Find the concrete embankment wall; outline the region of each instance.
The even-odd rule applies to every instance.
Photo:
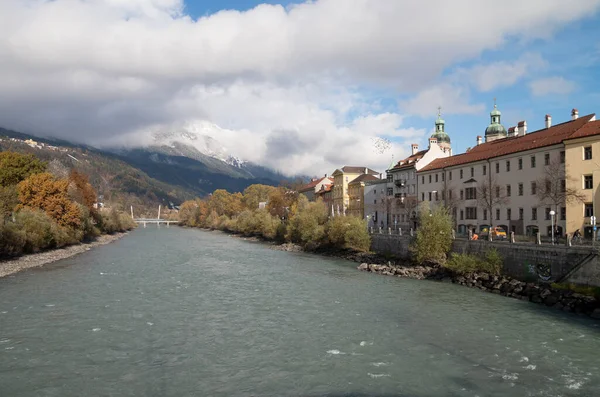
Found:
[[[549,282],[560,281],[596,286],[600,286],[600,256],[598,250],[591,247],[574,247],[530,244],[526,243],[492,242],[482,240],[472,241],[458,239],[453,242],[452,251],[457,253],[484,254],[489,248],[496,248],[504,260],[503,271],[505,275],[525,281],[545,281]],[[401,258],[408,258],[410,254],[409,249],[412,237],[386,234],[372,234],[372,250],[381,254],[391,254]]]

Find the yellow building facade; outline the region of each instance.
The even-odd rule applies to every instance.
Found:
[[[335,213],[345,214],[349,207],[350,203],[350,197],[348,191],[349,184],[361,175],[369,175],[376,176],[380,174],[367,167],[346,166],[339,169],[336,169],[332,175],[334,179],[333,194],[333,204]]]

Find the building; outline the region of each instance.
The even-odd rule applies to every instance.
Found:
[[[359,217],[363,220],[365,217],[365,183],[375,181],[382,180],[374,175],[368,174],[363,174],[356,178],[348,184],[348,189],[349,203],[347,211],[348,215]]]
[[[318,192],[315,193],[316,200],[321,199],[328,209],[330,214],[334,214],[333,195],[333,183],[331,184],[323,184]]]
[[[430,136],[428,148],[420,151],[417,144],[411,144],[411,156],[399,161],[394,167],[386,171],[388,184],[385,188],[385,196],[378,199],[378,209],[385,227],[390,227],[407,229],[416,228],[417,208],[418,203],[417,192],[417,178],[416,173],[436,159],[451,156],[452,152],[450,136],[445,132],[445,121],[440,117],[442,112],[438,111],[438,116],[436,120],[434,133]],[[369,202],[376,198],[369,198]]]
[[[316,192],[321,190],[322,186],[327,185],[331,185],[333,182],[333,178],[326,175],[321,178],[312,178],[310,182],[298,190],[299,193],[305,195],[309,201],[316,201]]]
[[[346,166],[340,169],[336,169],[332,175],[334,177],[333,196],[333,203],[336,213],[345,214],[349,205],[348,184],[358,177],[366,174],[376,176],[380,173],[366,167]]]
[[[571,232],[578,229],[588,238],[593,237],[593,226],[591,222],[591,216],[600,217],[600,199],[598,186],[600,185],[600,138],[599,134],[600,126],[600,121],[591,121],[564,141],[565,147],[565,162],[572,177],[566,180],[566,191],[579,190],[583,196],[581,201],[576,201],[568,204],[566,209],[567,231]],[[577,117],[578,113],[574,108],[573,117]],[[596,219],[596,225],[600,224]]]
[[[559,235],[581,227],[590,214],[594,184],[599,184],[593,177],[597,166],[585,159],[586,147],[599,148],[590,143],[600,140],[600,125],[593,114],[579,118],[575,109],[570,121],[552,126],[550,116],[546,116],[546,128],[527,134],[527,123],[522,121],[507,130],[501,125],[501,113],[495,104],[490,114],[491,122],[485,131],[485,143],[479,135],[474,147],[459,155],[436,159],[417,172],[418,182],[417,196],[419,201],[446,205],[452,212],[458,233],[466,234],[470,229],[478,232],[490,226],[501,226],[509,233],[534,235],[538,230],[543,234],[550,234],[552,223],[557,225]],[[587,206],[573,198],[581,190],[575,189],[570,193],[569,186],[589,190]],[[572,160],[567,161],[567,149]]]
[[[364,218],[367,219],[368,226],[375,227],[387,228],[388,226],[386,214],[386,207],[387,190],[391,183],[386,179],[377,179],[365,182],[364,191],[363,196],[364,194]]]

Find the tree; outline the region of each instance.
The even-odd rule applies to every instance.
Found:
[[[5,217],[9,217],[13,212],[15,208],[19,203],[18,194],[16,186],[12,185],[10,186],[0,186],[0,222],[1,224]]]
[[[414,196],[408,196],[401,199],[397,199],[397,202],[402,212],[401,212],[405,217],[406,221],[410,226],[408,227],[412,228],[412,220],[416,220],[417,214],[416,212],[418,208],[418,199]]]
[[[236,193],[232,194],[223,189],[215,190],[208,201],[208,211],[215,211],[219,216],[224,215],[231,217],[238,214],[242,212],[243,208],[242,197],[241,193]]]
[[[277,216],[281,219],[283,218],[287,218],[288,212],[294,203],[296,203],[298,199],[298,192],[289,190],[283,187],[279,187],[272,191],[269,197],[267,208],[269,212],[273,215]]]
[[[488,213],[490,221],[490,227],[492,227],[494,218],[492,213],[495,207],[503,205],[508,203],[508,198],[504,187],[499,185],[494,177],[493,178],[490,171],[488,178],[483,180],[476,188],[476,199],[479,207],[484,208]],[[488,238],[492,239],[492,233],[488,233]]]
[[[287,239],[294,242],[306,244],[311,242],[318,245],[325,238],[325,225],[328,219],[328,210],[321,199],[315,202],[309,202],[305,196],[301,195],[298,199],[297,203],[293,204],[290,212],[290,216]]]
[[[543,175],[536,181],[537,186],[537,190],[536,194],[541,204],[552,206],[557,214],[559,213],[559,207],[575,202],[584,202],[586,197],[580,190],[571,187],[567,187],[567,181],[575,180],[569,176],[566,167],[566,165],[557,160],[554,160],[544,167]]]
[[[258,209],[260,202],[268,202],[270,194],[277,189],[273,186],[258,184],[253,184],[245,189],[243,193],[243,203],[246,208],[252,210]]]
[[[89,182],[88,176],[73,169],[70,173],[68,178],[70,182],[69,189],[69,193],[73,200],[87,207],[89,211],[93,213],[96,212],[94,206],[97,200],[97,194],[95,190]]]
[[[47,166],[46,164],[38,159],[33,155],[25,155],[7,151],[8,152],[0,152],[0,186],[6,186],[15,185],[29,177],[31,175],[44,172]]]
[[[445,206],[436,206],[432,210],[426,202],[421,204],[419,211],[419,226],[417,230],[416,237],[411,246],[411,252],[416,263],[421,264],[429,262],[439,264],[444,264],[447,259],[447,256],[452,246],[452,218]]]
[[[19,203],[18,209],[25,207],[42,210],[63,227],[78,228],[81,226],[81,212],[78,206],[69,199],[68,192],[69,180],[56,180],[52,174],[48,173],[42,173],[38,174],[34,174],[18,184]]]

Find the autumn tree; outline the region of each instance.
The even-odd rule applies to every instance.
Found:
[[[280,218],[288,218],[288,213],[293,204],[297,202],[298,198],[298,193],[295,191],[289,190],[283,187],[279,187],[272,191],[269,197],[267,208],[269,212],[273,215],[277,216]]]
[[[208,201],[208,208],[209,212],[214,211],[220,216],[223,215],[230,217],[240,213],[243,209],[243,203],[242,201],[243,197],[241,193],[230,193],[223,189],[219,189],[214,191]]]
[[[182,225],[193,227],[200,227],[205,225],[207,214],[208,216],[208,207],[206,202],[199,199],[187,201],[181,204],[179,212],[179,220]]]
[[[575,180],[569,176],[566,167],[566,165],[555,159],[545,166],[542,176],[536,181],[537,189],[536,194],[541,205],[542,204],[552,206],[558,215],[560,207],[575,202],[584,202],[586,196],[578,189],[567,186],[567,181]]]
[[[5,151],[7,152],[0,152],[0,186],[6,186],[15,185],[29,177],[31,175],[44,172],[47,166],[46,163],[41,161],[32,155],[25,155],[13,152]]]
[[[97,202],[97,194],[95,190],[91,185],[87,176],[84,174],[73,169],[69,175],[69,192],[72,199],[88,208],[90,212],[95,212],[94,204]]]
[[[21,208],[25,207],[42,210],[63,227],[77,228],[81,226],[81,212],[78,206],[69,199],[68,190],[69,184],[69,180],[57,180],[51,173],[41,173],[39,174],[34,174],[18,184],[19,204]]]
[[[253,184],[245,189],[243,193],[243,203],[246,208],[251,210],[258,209],[259,203],[268,201],[270,195],[276,188],[272,186],[259,184]]]

